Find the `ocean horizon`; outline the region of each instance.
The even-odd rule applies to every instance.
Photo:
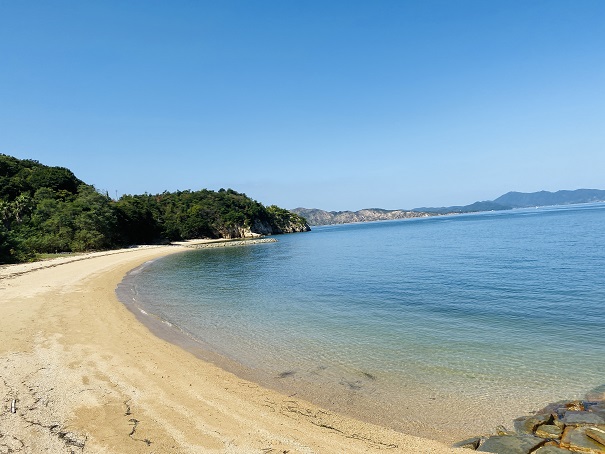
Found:
[[[475,434],[492,431],[498,424],[510,425],[511,420],[560,399],[582,398],[586,393],[605,384],[605,348],[603,310],[605,295],[605,204],[599,203],[316,227],[310,233],[279,236],[279,242],[244,247],[192,250],[150,262],[130,273],[118,288],[119,297],[145,321],[166,327],[162,334],[245,378],[338,411],[400,431],[450,442]]]

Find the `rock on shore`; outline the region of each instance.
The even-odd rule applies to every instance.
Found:
[[[477,437],[459,442],[453,446],[467,448],[481,452],[488,452],[500,454],[562,454],[572,452],[576,452],[592,454],[605,454],[605,400],[598,400],[564,401],[551,404],[532,415],[517,418],[514,422],[514,430],[510,431],[503,427],[499,427],[495,435],[483,437]]]

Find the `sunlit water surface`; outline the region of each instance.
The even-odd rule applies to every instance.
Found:
[[[163,258],[145,265],[126,279],[118,292],[147,313],[173,325],[209,350],[242,365],[241,374],[286,392],[307,398],[327,407],[400,430],[449,441],[486,430],[557,399],[582,397],[586,392],[605,383],[605,204],[592,204],[313,228],[311,233],[279,236],[279,242],[245,247],[196,250]]]

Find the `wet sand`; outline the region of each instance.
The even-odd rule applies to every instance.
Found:
[[[80,255],[29,264],[0,267],[0,441],[0,449],[13,452],[158,453],[365,453],[377,452],[438,453],[461,452],[436,441],[420,438],[356,420],[244,380],[152,334],[116,297],[115,288],[127,272],[147,261],[184,250],[183,246],[161,246]]]

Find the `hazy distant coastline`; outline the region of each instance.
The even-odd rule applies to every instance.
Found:
[[[375,208],[364,209],[356,211],[328,211],[312,208],[296,208],[291,211],[305,218],[309,224],[313,226],[400,219],[423,217],[438,215],[487,211],[498,211],[529,207],[575,204],[605,201],[605,190],[591,189],[578,189],[576,190],[562,190],[554,192],[544,191],[525,193],[511,191],[491,201],[478,201],[470,205],[442,207],[423,207],[410,210],[390,210]]]

